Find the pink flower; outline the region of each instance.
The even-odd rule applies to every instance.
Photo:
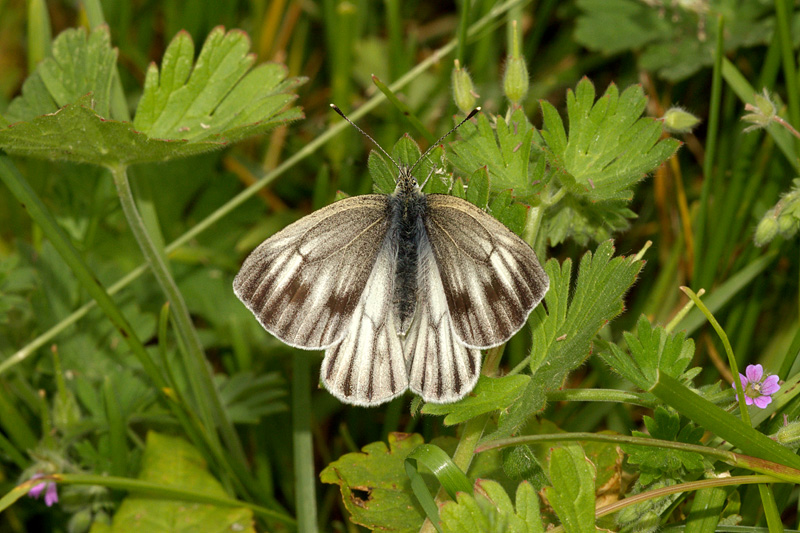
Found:
[[[748,406],[753,404],[762,409],[766,408],[772,401],[771,395],[775,394],[780,388],[778,375],[767,375],[765,378],[762,365],[758,364],[756,365],[748,365],[746,369],[746,375],[739,374],[742,386],[745,396],[745,402]],[[733,385],[735,389],[735,383]]]
[[[29,490],[28,494],[30,497],[38,499],[42,492],[45,491],[44,501],[47,506],[50,507],[58,502],[57,485],[52,482],[48,481],[46,482],[42,482],[35,485]],[[36,479],[44,477],[44,474],[38,473],[32,476],[31,479]]]

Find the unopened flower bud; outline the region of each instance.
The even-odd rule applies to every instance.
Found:
[[[476,93],[470,76],[466,69],[461,67],[459,61],[455,59],[452,75],[452,80],[454,99],[457,106],[462,113],[466,114],[474,109],[476,102],[477,93]]]
[[[700,119],[687,111],[677,107],[673,107],[666,111],[662,118],[664,126],[668,131],[675,133],[687,133],[700,123]]]
[[[527,67],[524,57],[510,57],[507,62],[503,81],[504,91],[507,98],[514,104],[519,104],[527,94],[529,86],[529,79]]]
[[[780,215],[777,221],[778,231],[783,237],[788,238],[792,236],[796,233],[798,225],[798,220],[790,213],[785,212]]]
[[[505,68],[503,83],[504,91],[506,96],[512,104],[519,104],[527,94],[529,87],[529,79],[527,67],[525,59],[520,52],[519,40],[517,29],[517,21],[512,21],[512,30],[513,34],[511,50]]]
[[[763,217],[757,226],[754,237],[754,244],[759,247],[766,245],[774,239],[778,232],[778,223],[775,217],[774,209],[770,209]]]
[[[776,433],[772,435],[772,438],[780,444],[794,451],[800,448],[800,422],[795,421],[780,427]]]

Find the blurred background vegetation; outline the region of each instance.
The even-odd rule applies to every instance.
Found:
[[[459,46],[456,52],[470,72],[483,110],[501,114],[506,109],[501,80],[510,40],[510,21],[518,19],[531,82],[524,109],[532,123],[541,124],[538,100],[547,100],[563,112],[566,92],[587,76],[601,94],[609,84],[641,84],[649,98],[648,115],[660,118],[674,103],[702,119],[695,131],[678,136],[685,143],[677,156],[638,187],[631,209],[638,215],[628,230],[615,236],[618,254],[634,254],[652,240],[646,266],[627,301],[627,311],[603,333],[612,338],[633,327],[640,313],[665,324],[686,301],[677,287],[704,288],[720,300],[715,314],[729,334],[741,368],[754,361],[789,376],[798,339],[798,258],[795,223],[763,249],[753,246],[753,232],[760,218],[789,190],[797,172],[797,157],[778,148],[770,135],[742,132],[745,95],[731,73],[713,69],[713,50],[721,44],[732,67],[757,91],[768,87],[788,120],[800,116],[800,99],[793,65],[781,61],[800,37],[800,19],[789,10],[793,2],[733,1],[543,0],[517,3]],[[101,6],[119,56],[119,71],[126,98],[134,110],[149,62],[158,61],[176,32],[188,31],[198,48],[213,27],[239,28],[249,33],[257,60],[285,62],[291,75],[308,78],[297,90],[306,119],[216,153],[131,169],[132,182],[160,223],[153,233],[169,244],[225,202],[342,120],[328,109],[332,101],[349,113],[377,93],[372,74],[388,84],[398,79],[498,5],[492,0],[475,0],[467,10],[461,3],[363,0],[133,1],[105,0]],[[265,495],[291,510],[294,500],[287,391],[293,350],[266,334],[233,295],[230,284],[245,254],[274,231],[332,200],[338,189],[353,195],[372,191],[365,158],[372,146],[350,127],[307,156],[236,211],[170,254],[173,270],[218,376],[231,376],[220,385]],[[104,441],[104,387],[114,390],[126,414],[133,443],[143,428],[170,428],[171,422],[132,362],[130,353],[105,318],[95,309],[46,345],[0,373],[0,426],[23,449],[36,450],[48,427],[42,420],[42,401],[55,393],[57,374],[50,345],[58,352],[62,371],[76,399],[83,430],[72,433],[70,456],[81,468],[108,471],[108,443]],[[88,296],[8,191],[0,186],[0,361],[10,356],[85,303]],[[111,181],[101,168],[18,158],[14,161],[47,204],[104,285],[109,286],[144,261],[126,225]],[[343,406],[323,390],[313,391],[313,431],[317,471],[339,456],[397,431],[418,431],[427,438],[455,433],[437,417],[410,417],[408,396],[374,410]],[[88,21],[79,2],[0,0],[0,114],[17,94],[30,70],[31,8],[46,8],[52,36]],[[451,92],[452,53],[412,76],[400,93],[412,112],[435,137],[447,131],[457,110]],[[640,411],[617,403],[552,405],[545,416],[565,431],[629,430],[639,426]],[[158,319],[165,298],[151,277],[143,275],[115,297],[142,339],[159,350]],[[399,110],[384,102],[358,122],[387,148],[406,132],[425,144]],[[62,530],[60,509],[44,514],[40,503],[24,502],[0,517],[0,531]],[[731,381],[720,358],[721,344],[707,329],[698,329],[696,364],[705,367],[701,382]],[[323,525],[342,519],[338,487],[318,485],[319,519]],[[600,386],[615,382],[604,365],[592,358],[568,386]],[[1,492],[15,485],[26,464],[3,456]],[[578,259],[588,247],[569,240],[549,250],[551,257]],[[509,368],[522,358],[526,339],[511,342],[503,366]],[[138,447],[131,445],[131,465],[135,465]],[[745,270],[762,256],[758,269]]]

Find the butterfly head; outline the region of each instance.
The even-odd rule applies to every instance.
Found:
[[[412,195],[420,193],[420,187],[418,182],[412,173],[413,170],[416,165],[398,164],[398,174],[397,183],[395,191],[395,195]]]

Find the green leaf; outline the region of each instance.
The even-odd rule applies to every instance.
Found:
[[[217,28],[211,32],[191,73],[192,60],[191,42],[183,32],[176,37],[165,55],[161,77],[154,64],[148,71],[144,93],[133,124],[108,119],[108,89],[102,94],[86,94],[93,86],[79,83],[87,74],[75,64],[64,61],[48,68],[58,58],[44,61],[30,79],[30,85],[17,106],[25,121],[0,129],[0,147],[11,154],[111,166],[121,164],[161,161],[220,149],[228,143],[265,132],[278,125],[303,116],[297,108],[285,109],[294,98],[288,91],[302,80],[286,77],[286,67],[272,64],[261,65],[247,72],[253,60],[246,52],[250,42],[242,32]],[[66,32],[56,40],[65,53],[89,61],[104,61],[103,68],[85,69],[89,73],[105,76],[112,67],[116,54],[110,47],[106,30],[98,29],[83,41]]]
[[[516,375],[493,378],[481,375],[477,384],[472,393],[460,401],[452,404],[439,404],[427,403],[421,410],[422,414],[439,415],[445,415],[444,425],[452,425],[459,424],[482,414],[507,408],[517,400],[530,380],[530,376],[524,375]]]
[[[686,473],[694,473],[702,471],[706,466],[702,456],[695,452],[687,452],[676,450],[634,445],[622,445],[622,449],[629,455],[628,462],[633,465],[638,465],[640,473],[640,481],[642,485],[647,485],[663,477],[674,479],[682,479]],[[688,424],[681,429],[679,415],[662,407],[657,407],[653,417],[644,416],[644,421],[651,438],[700,445],[700,439],[704,432],[703,428]],[[638,437],[649,437],[646,433],[635,431],[631,435]]]
[[[627,332],[623,335],[631,353],[627,355],[615,344],[609,343],[606,350],[601,351],[599,355],[612,369],[642,389],[647,390],[656,382],[659,372],[664,372],[677,379],[685,372],[694,354],[694,340],[685,338],[685,332],[678,332],[670,335],[661,327],[653,327],[643,314],[638,321],[636,335]]]
[[[623,298],[636,279],[643,262],[632,257],[613,257],[614,248],[611,240],[599,245],[595,253],[587,252],[581,260],[574,291],[569,291],[572,272],[572,262],[568,258],[561,266],[554,258],[546,263],[545,268],[550,280],[550,288],[545,298],[545,306],[538,306],[533,312],[530,319],[533,335],[530,368],[533,375],[521,398],[510,407],[508,414],[501,417],[498,432],[492,436],[499,438],[510,435],[514,430],[524,424],[529,416],[543,408],[547,391],[560,388],[569,373],[583,363],[590,354],[592,339],[604,325],[622,312],[624,308]]]
[[[363,447],[361,452],[346,454],[328,465],[320,474],[320,478],[323,483],[338,484],[340,488],[344,504],[350,514],[350,520],[354,523],[373,529],[379,529],[383,531],[404,532],[417,531],[425,518],[425,514],[411,491],[411,484],[404,468],[405,459],[413,450],[423,443],[423,438],[416,434],[389,433],[388,446],[382,442],[376,442]],[[430,479],[428,490],[435,488],[436,483]]]
[[[532,198],[540,192],[544,186],[542,171],[544,167],[537,166],[531,169],[530,165],[532,142],[535,131],[522,110],[518,108],[507,121],[502,117],[496,116],[496,129],[492,127],[486,114],[478,114],[477,125],[471,122],[463,124],[459,130],[462,140],[451,143],[448,152],[448,158],[456,168],[469,176],[482,167],[487,167],[492,188],[496,191],[513,189],[516,195],[526,199]]]
[[[518,487],[514,505],[508,495],[500,484],[491,480],[479,480],[475,482],[474,496],[464,492],[457,495],[456,501],[448,501],[442,505],[440,513],[442,530],[446,533],[542,533],[544,530],[539,509],[539,499],[531,484],[524,480]]]
[[[515,201],[510,190],[499,192],[490,203],[489,212],[512,231],[518,235],[522,234],[526,221],[529,207],[521,203]]]
[[[489,200],[490,184],[488,170],[486,165],[474,171],[468,181],[465,198],[470,202],[482,209],[486,209],[488,205]]]
[[[115,514],[110,532],[132,531],[165,532],[208,532],[224,530],[254,532],[252,511],[248,509],[219,507],[212,505],[169,500],[144,496],[130,495],[125,498]],[[197,450],[181,438],[164,435],[152,431],[148,433],[139,479],[146,481],[202,492],[212,496],[229,497],[221,485],[208,471],[204,460]]]
[[[565,531],[569,533],[581,532],[596,533],[595,518],[595,498],[594,467],[591,462],[587,459],[579,445],[569,445],[553,449],[550,459],[550,479],[553,486],[544,488],[545,495],[561,521]]]
[[[546,144],[543,148],[551,167],[558,170],[555,175],[569,194],[561,200],[550,214],[545,230],[553,245],[571,236],[583,245],[591,239],[599,241],[609,237],[611,233],[627,227],[629,218],[635,216],[626,206],[633,194],[633,186],[669,158],[681,144],[676,139],[661,139],[663,129],[659,121],[641,116],[647,103],[641,86],[632,86],[620,95],[616,85],[610,85],[603,96],[595,101],[595,88],[588,79],[584,79],[566,96],[569,121],[569,137],[557,110],[550,104],[542,101],[543,119],[542,138]]]
[[[637,52],[639,69],[657,72],[660,77],[676,82],[686,78],[706,66],[711,66],[713,59],[713,48],[716,41],[716,25],[706,23],[722,14],[725,19],[725,52],[734,51],[741,47],[766,44],[771,41],[775,25],[774,10],[760,2],[744,2],[732,4],[728,2],[711,2],[698,9],[696,4],[679,2],[653,5],[633,0],[580,0],[576,3],[583,14],[576,19],[575,39],[590,49],[609,55],[631,50]]]
[[[52,48],[52,57],[45,58],[23,84],[22,95],[16,98],[10,103],[5,116],[9,122],[29,121],[38,116],[56,112],[59,108],[72,103],[91,92],[92,106],[101,116],[108,116],[113,69],[116,63],[117,53],[116,49],[111,48],[109,31],[106,26],[99,26],[88,35],[83,28],[65,30],[54,40]]]

